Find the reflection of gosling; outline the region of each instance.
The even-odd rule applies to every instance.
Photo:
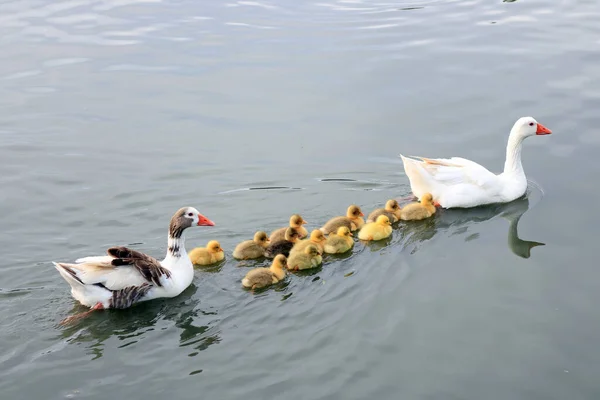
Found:
[[[269,258],[274,258],[278,254],[282,254],[288,257],[291,249],[295,244],[298,240],[298,232],[291,227],[288,227],[285,232],[285,239],[273,242],[268,246],[265,252],[265,256]]]
[[[287,268],[290,270],[301,270],[314,268],[319,266],[322,262],[322,257],[319,253],[318,249],[314,244],[310,244],[305,248],[303,252],[299,253],[295,253],[291,255],[288,259]]]
[[[405,220],[421,220],[430,217],[436,213],[436,209],[432,201],[433,199],[431,193],[425,193],[422,197],[420,202],[411,203],[401,208],[400,219]]]
[[[329,254],[339,254],[344,253],[353,248],[354,242],[352,238],[353,235],[350,231],[347,226],[342,226],[338,228],[337,233],[332,233],[328,236],[324,245],[324,251]]]
[[[392,234],[392,230],[391,223],[388,217],[384,215],[380,215],[375,222],[368,223],[363,226],[363,228],[359,231],[358,238],[362,240],[371,240],[375,241],[380,240],[387,238]]]
[[[367,219],[367,223],[371,222],[375,222],[379,215],[386,215],[390,220],[393,223],[397,222],[400,218],[400,208],[398,203],[395,199],[390,199],[385,203],[385,208],[381,208],[377,209],[370,213]]]
[[[322,255],[323,251],[323,245],[326,240],[325,235],[320,230],[316,229],[310,233],[310,238],[303,240],[299,241],[295,244],[290,252],[290,255],[299,252],[303,252],[308,245],[314,244]]]
[[[364,215],[359,206],[355,205],[350,205],[347,210],[346,216],[341,216],[335,217],[331,219],[320,229],[324,234],[328,234],[332,232],[336,232],[340,226],[347,226],[352,232],[360,228],[364,225],[364,221],[362,217]]]
[[[198,247],[190,251],[189,256],[192,264],[199,265],[208,265],[213,264],[220,261],[224,259],[224,253],[218,241],[214,240],[208,242],[207,247],[205,248]]]
[[[287,260],[285,256],[279,253],[274,259],[270,267],[268,268],[261,267],[250,270],[242,280],[242,285],[247,288],[258,289],[277,283],[285,278],[286,273],[285,269],[287,266]]]
[[[289,227],[291,227],[298,232],[300,239],[305,238],[308,234],[307,230],[302,226],[307,223],[300,215],[295,214],[290,217],[289,223]],[[288,227],[283,227],[278,229],[277,229],[272,232],[269,238],[272,242],[274,242],[285,239],[285,232]]]
[[[267,235],[264,231],[259,231],[255,233],[253,240],[247,240],[242,242],[238,244],[234,250],[233,255],[234,258],[243,260],[248,259],[254,259],[258,258],[263,257],[266,249],[270,242]]]

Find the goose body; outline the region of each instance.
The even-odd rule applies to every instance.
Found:
[[[506,159],[503,173],[497,175],[475,162],[464,158],[454,157],[447,159],[441,158],[409,157],[401,156],[406,174],[409,178],[412,192],[419,200],[426,193],[431,193],[436,204],[444,208],[468,208],[488,204],[510,202],[524,195],[527,188],[527,180],[521,162],[522,141],[529,136],[551,134],[550,130],[538,122],[532,117],[523,117],[516,121],[510,133],[506,151]]]
[[[54,266],[71,287],[71,295],[82,304],[93,309],[113,308],[118,309],[127,308],[139,302],[159,298],[175,297],[185,290],[192,282],[194,271],[193,266],[185,250],[183,232],[190,226],[214,226],[214,223],[205,217],[192,207],[183,207],[172,216],[170,224],[167,255],[161,262],[141,252],[122,246],[109,248],[106,256],[94,256],[79,258],[74,263],[54,262]]]

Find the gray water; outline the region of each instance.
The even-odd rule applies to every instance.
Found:
[[[0,239],[0,391],[2,399],[427,399],[597,399],[600,394],[598,291],[600,272],[596,260],[600,122],[600,5],[594,1],[273,1],[190,1],[81,0],[65,1],[17,0],[0,2],[0,205],[2,212]],[[522,155],[530,184],[527,198],[501,207],[439,212],[432,220],[398,227],[389,241],[366,246],[358,242],[351,256],[330,260],[321,269],[289,277],[285,283],[255,295],[241,289],[240,280],[254,263],[238,263],[230,256],[235,245],[259,229],[270,230],[285,225],[291,213],[299,212],[313,229],[355,202],[368,211],[392,198],[411,194],[398,153],[437,157],[464,156],[500,172],[508,133],[515,120],[528,114],[554,131],[552,135],[527,139]],[[167,224],[176,208],[192,205],[218,225],[188,231],[187,249],[218,239],[226,250],[227,260],[216,267],[197,268],[192,286],[176,299],[152,301],[124,311],[98,312],[72,326],[59,326],[60,319],[84,310],[70,297],[70,290],[50,263],[103,253],[111,245],[128,245],[159,258],[165,256]]]

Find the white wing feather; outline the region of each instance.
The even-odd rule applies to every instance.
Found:
[[[498,177],[481,165],[470,160],[458,157],[454,157],[449,159],[431,159],[419,157],[422,160],[421,167],[431,175],[431,178],[442,184],[449,186],[461,184],[471,184],[479,187],[483,189],[488,189],[496,186]]]

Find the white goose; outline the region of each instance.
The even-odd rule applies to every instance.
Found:
[[[109,308],[124,309],[136,303],[153,299],[175,297],[185,290],[192,283],[194,272],[193,266],[185,250],[183,231],[191,226],[214,226],[214,222],[205,217],[192,207],[182,207],[171,217],[169,228],[167,256],[161,261],[140,252],[124,247],[112,247],[107,250],[108,256],[93,256],[76,259],[76,264],[52,262],[58,271],[71,287],[71,295],[82,304],[92,309],[88,311],[68,318],[61,322],[65,323],[80,318],[95,310]]]
[[[526,192],[527,182],[521,161],[522,140],[530,136],[552,134],[551,130],[539,123],[532,117],[522,117],[516,121],[510,132],[506,152],[506,159],[503,173],[496,175],[477,163],[463,158],[455,157],[448,159],[432,159],[421,157],[408,158],[400,155],[403,161],[405,171],[410,181],[411,189],[414,195],[420,199],[425,193],[431,193],[436,205],[445,208],[466,208],[495,203],[504,203],[512,201],[522,196]]]

